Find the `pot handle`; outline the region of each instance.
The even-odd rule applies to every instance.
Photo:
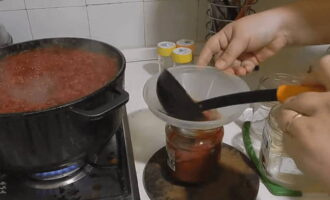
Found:
[[[113,99],[114,100],[109,101],[103,105],[90,110],[86,110],[79,108],[71,107],[71,111],[76,114],[85,118],[90,119],[98,118],[102,117],[112,110],[113,110],[121,106],[126,103],[129,99],[129,94],[124,90],[120,89],[116,89],[116,92],[120,93],[118,95],[118,96]]]

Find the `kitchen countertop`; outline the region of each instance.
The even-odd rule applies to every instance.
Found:
[[[156,58],[155,49],[151,48],[143,48],[145,49],[125,50],[123,52],[127,60],[126,77],[125,87],[130,95],[130,99],[127,105],[127,109],[129,120],[135,163],[141,200],[147,200],[149,199],[144,189],[142,177],[145,165],[151,156],[158,150],[165,145],[165,123],[153,115],[149,110],[143,98],[143,88],[146,81],[154,74],[158,72],[158,66]],[[315,199],[320,200],[325,200],[330,198],[313,197],[309,196],[297,198],[287,197],[282,197],[274,196],[270,193],[268,191],[264,185],[260,182],[259,192],[256,200],[311,200]],[[232,145],[233,139],[241,134],[241,127],[235,123],[231,123],[223,127],[225,128],[225,134],[223,142]]]

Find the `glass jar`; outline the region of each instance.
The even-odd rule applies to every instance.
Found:
[[[256,103],[252,104],[253,114],[252,113],[251,128],[251,135],[253,146],[256,152],[260,152],[263,131],[266,124],[267,119],[269,115],[271,108],[279,104],[280,103],[275,101],[273,102],[264,102]],[[299,84],[299,78],[293,75],[288,74],[284,73],[274,73],[274,74],[266,76],[261,77],[259,84],[257,89],[261,90],[264,89],[272,89],[284,84]]]
[[[176,48],[176,44],[172,42],[166,41],[162,41],[164,42],[159,42],[157,45],[158,60],[159,66],[159,71],[164,71],[162,70],[167,69],[173,66],[173,61],[171,55],[172,55],[172,51]]]
[[[279,128],[275,118],[280,107],[280,105],[275,105],[271,110],[268,119],[267,119],[263,133],[263,137],[262,144],[260,152],[260,156],[261,166],[264,168],[266,176],[271,180],[290,189],[299,190],[305,193],[322,193],[326,194],[326,190],[322,186],[320,183],[304,174],[299,170],[294,161],[286,152],[283,146],[283,131]]]
[[[278,102],[273,101],[275,102],[265,102],[257,103],[253,104],[253,116],[252,120],[251,129],[254,134],[259,135],[260,139],[263,132],[263,129],[265,125],[266,120],[270,111],[272,107],[278,104]],[[293,75],[288,74],[284,73],[276,73],[274,74],[262,77],[259,82],[258,88],[259,90],[266,89],[271,89],[279,87],[280,85],[287,84],[298,84],[300,83],[299,78]]]
[[[166,127],[166,146],[168,157],[167,162],[170,169],[170,172],[173,178],[178,181],[188,183],[195,183],[204,182],[210,179],[216,171],[221,150],[221,146],[224,133],[223,127],[206,130],[195,130],[179,128],[168,124]]]

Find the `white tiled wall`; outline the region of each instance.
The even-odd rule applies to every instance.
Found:
[[[88,12],[90,25],[91,35],[93,39],[101,40],[122,48],[128,48],[141,47],[145,45],[144,30],[143,7],[143,2],[133,2],[135,3],[121,4],[117,4],[95,5],[88,6]]]
[[[132,2],[136,2],[140,1],[141,3],[141,0],[86,0],[86,3],[89,5],[99,4],[103,4],[118,3],[123,3]]]
[[[26,3],[26,7],[27,9],[40,8],[60,7],[78,6],[84,6],[86,5],[85,0],[26,0],[25,3]],[[3,0],[5,1],[7,0]]]
[[[60,37],[61,36],[84,37],[90,38],[88,19],[86,9],[86,7],[62,7],[60,8],[54,8],[36,9],[28,10],[28,12],[32,33],[34,38]]]
[[[206,27],[207,18],[206,13],[208,0],[0,0],[0,23],[4,24],[13,37],[15,42],[19,42],[34,39],[49,37],[57,37],[66,36],[91,38],[107,42],[121,49],[145,47],[155,46],[157,42],[164,40],[170,40],[174,41],[183,38],[193,39],[199,41],[204,41],[206,34]],[[261,71],[266,74],[276,71],[295,73],[306,70],[312,61],[319,57],[323,54],[327,46],[311,46],[313,47],[295,48],[287,49],[267,61],[261,65]],[[294,1],[296,0],[260,0],[254,7],[258,12],[270,8]]]
[[[104,41],[122,49],[127,48],[134,48],[154,46],[160,41],[165,40],[170,40],[174,41],[183,38],[198,40],[203,40],[206,8],[207,0],[0,0],[0,21],[14,37],[14,42],[19,42],[34,39],[66,36],[91,38]]]
[[[0,2],[0,10],[14,10],[25,9],[25,5],[24,0],[3,0],[1,1]]]

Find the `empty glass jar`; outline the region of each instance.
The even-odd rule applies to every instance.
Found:
[[[268,118],[266,122],[263,134],[262,146],[260,152],[260,159],[261,165],[264,169],[268,178],[279,184],[291,189],[301,191],[305,193],[323,193],[326,195],[325,190],[319,182],[301,172],[296,165],[294,161],[286,152],[283,146],[283,131],[279,128],[275,117],[280,106],[281,105],[275,105],[271,110]]]
[[[255,103],[252,105],[253,113],[251,124],[251,136],[253,144],[255,151],[259,152],[261,145],[263,131],[270,111],[272,107],[278,105],[278,102],[273,101],[275,102],[267,102]],[[276,73],[271,75],[265,76],[261,78],[258,87],[258,89],[262,90],[263,89],[272,89],[284,84],[299,84],[299,78],[295,76],[289,74],[281,73]]]

